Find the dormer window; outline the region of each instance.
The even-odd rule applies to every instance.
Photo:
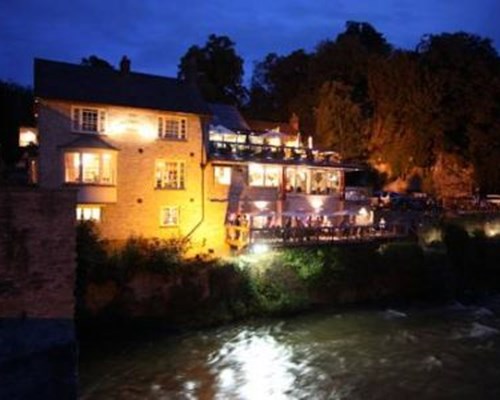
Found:
[[[158,118],[158,137],[161,139],[185,140],[187,136],[187,122],[186,118],[170,117],[171,116],[165,117],[162,116]]]
[[[106,114],[104,110],[99,109],[95,108],[77,107],[72,107],[72,129],[74,132],[89,133],[103,133],[105,130]]]

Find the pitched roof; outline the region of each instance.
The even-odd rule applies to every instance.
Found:
[[[34,66],[34,86],[35,96],[45,98],[107,104],[159,110],[200,114],[206,115],[211,114],[208,106],[195,86],[178,79],[132,72],[123,72],[111,69],[99,68],[53,61],[40,59],[35,59]]]
[[[109,150],[119,150],[107,142],[97,135],[91,134],[81,134],[71,141],[59,147],[62,148],[93,148]]]
[[[249,126],[243,117],[235,106],[217,103],[210,103],[209,107],[213,114],[212,125],[221,125],[231,130],[250,130]]]

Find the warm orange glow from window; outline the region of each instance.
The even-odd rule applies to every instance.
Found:
[[[21,127],[20,129],[19,136],[19,146],[21,147],[25,147],[31,145],[36,145],[38,144],[37,135],[37,130],[34,128]]]
[[[373,211],[370,211],[363,207],[358,210],[355,219],[357,225],[368,225],[373,224]]]
[[[155,187],[158,189],[185,189],[185,166],[184,162],[160,160],[156,160],[155,167]]]
[[[116,158],[112,154],[108,153],[76,152],[67,152],[65,155],[65,183],[72,183],[99,184],[110,185],[115,183]]]
[[[215,181],[217,184],[224,185],[230,185],[231,183],[231,167],[223,166],[215,166],[214,169],[214,175]]]
[[[281,167],[269,165],[254,164],[250,164],[249,169],[249,185],[252,186],[277,187],[279,185],[281,172]]]
[[[92,220],[97,221],[101,221],[101,207],[97,206],[77,206],[76,211],[76,216],[77,220],[82,221]]]
[[[177,206],[165,206],[167,207],[162,207],[160,215],[160,226],[165,227],[175,227],[179,225],[179,207]]]

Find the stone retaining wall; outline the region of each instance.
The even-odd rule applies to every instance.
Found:
[[[73,318],[75,301],[74,288],[76,263],[75,218],[76,192],[68,190],[43,190],[32,188],[10,188],[0,187],[0,399],[67,399],[76,398],[76,345]]]

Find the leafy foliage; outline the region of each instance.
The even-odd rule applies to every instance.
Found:
[[[425,35],[415,51],[394,49],[376,29],[368,23],[348,21],[344,31],[335,38],[321,41],[314,51],[306,54],[301,49],[284,56],[272,53],[255,65],[247,113],[252,117],[287,120],[292,112],[300,116],[301,129],[309,134],[314,131],[315,142],[325,147],[332,147],[348,158],[366,159],[374,165],[381,163],[388,163],[393,178],[410,176],[416,167],[429,172],[441,153],[455,154],[473,165],[478,185],[485,191],[500,191],[500,170],[496,167],[500,153],[500,60],[489,39],[462,32]]]
[[[141,237],[131,237],[123,243],[115,243],[102,239],[95,224],[91,221],[86,221],[78,224],[77,229],[77,264],[82,279],[87,280],[102,281],[110,278],[122,281],[129,279],[133,274],[140,271],[164,274],[172,274],[182,263],[182,259],[187,249],[187,243],[181,240],[175,239],[166,240],[155,238],[148,239]]]
[[[104,59],[100,58],[99,57],[95,55],[90,55],[92,56],[82,58],[81,62],[81,66],[82,65],[95,68],[110,69],[114,69],[114,68],[111,63]]]
[[[268,54],[262,62],[256,63],[251,83],[250,94],[250,103],[247,110],[247,114],[256,118],[274,121],[288,120],[292,113],[297,113],[304,122],[307,118],[307,105],[303,103],[306,88],[304,84],[307,80],[309,72],[310,55],[302,50],[297,50],[286,56],[279,56],[274,53]]]
[[[319,145],[324,148],[333,148],[340,152],[344,158],[358,157],[364,153],[366,144],[364,121],[360,105],[351,98],[353,92],[352,87],[340,82],[333,81],[324,83],[320,90],[318,106],[316,110],[316,115],[317,127],[316,131]]]
[[[195,45],[190,47],[183,57],[181,58],[178,70],[178,77],[183,79],[194,80],[200,89],[205,99],[211,102],[218,102],[242,106],[246,96],[246,91],[242,83],[243,73],[243,59],[236,53],[235,44],[229,37],[211,34],[203,47]]]
[[[30,126],[34,125],[33,102],[33,92],[31,88],[22,86],[12,82],[0,81],[0,158],[5,164],[10,165],[16,162],[20,154],[18,146],[18,135],[20,126],[26,125]]]

